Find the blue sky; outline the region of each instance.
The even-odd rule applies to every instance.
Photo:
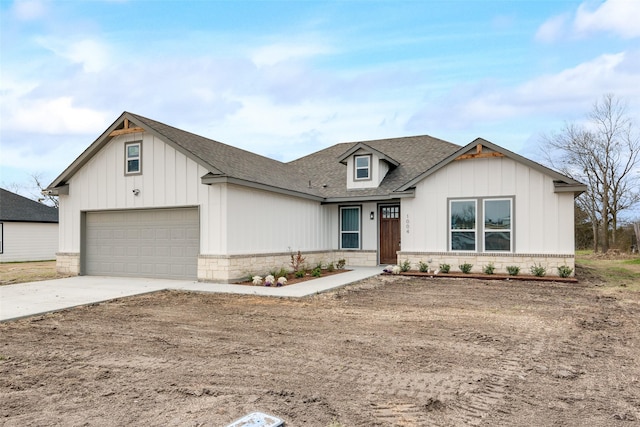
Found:
[[[602,95],[609,92],[628,100],[630,113],[637,121],[640,116],[640,0],[576,1],[401,1],[146,1],[0,0],[0,128],[2,187],[29,183],[31,174],[38,173],[47,183],[53,180],[125,110],[286,162],[339,142],[427,134],[463,145],[479,136],[531,158],[541,160],[540,135],[560,130],[566,121],[580,121]]]

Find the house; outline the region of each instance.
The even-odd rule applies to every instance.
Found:
[[[57,264],[60,272],[75,274],[133,276],[190,279],[206,281],[230,281],[289,265],[291,254],[300,250],[310,266],[344,259],[349,266],[386,265],[408,260],[415,266],[418,262],[449,263],[453,269],[464,263],[472,263],[474,272],[493,262],[498,272],[513,264],[527,271],[535,262],[544,265],[551,275],[559,265],[574,266],[574,197],[584,191],[586,186],[481,138],[462,147],[427,135],[338,144],[286,164],[206,138],[126,111],[87,148],[47,189],[59,196],[61,233]]]
[[[58,247],[58,210],[6,190],[0,188],[0,262],[34,261],[51,260],[56,259],[56,254]]]

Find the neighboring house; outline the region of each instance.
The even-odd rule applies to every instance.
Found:
[[[51,260],[56,259],[56,253],[58,249],[58,210],[0,188],[0,262],[33,261]]]
[[[463,263],[471,263],[475,272],[492,261],[498,272],[513,264],[526,271],[535,263],[541,263],[552,275],[560,265],[574,266],[574,197],[585,190],[584,185],[480,138],[463,147],[428,136],[420,136],[338,144],[287,164],[223,144],[126,111],[50,185],[49,191],[60,196],[60,245],[57,260],[59,271],[74,274],[185,278],[209,281],[229,281],[289,265],[291,253],[301,250],[309,266],[345,259],[349,266],[386,265],[408,260],[415,266],[418,262],[449,263],[454,271]]]

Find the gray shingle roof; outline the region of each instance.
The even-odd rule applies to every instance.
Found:
[[[25,222],[35,222],[58,223],[58,209],[47,206],[4,189],[0,188],[0,221]]]
[[[209,167],[210,171],[217,176],[224,176],[312,195],[319,196],[318,191],[309,187],[307,177],[302,173],[284,163],[244,150],[188,132],[176,128],[138,115],[129,113],[131,120],[145,128],[149,128],[180,147]]]
[[[75,173],[98,151],[112,139],[112,131],[122,128],[126,120],[163,140],[204,167],[209,172],[202,182],[210,183],[222,180],[307,197],[328,202],[338,202],[351,199],[380,200],[399,197],[427,175],[452,160],[475,142],[463,147],[428,135],[342,143],[327,148],[288,163],[281,162],[182,130],[136,114],[125,112],[50,185],[49,189],[62,188]],[[347,189],[347,167],[344,161],[346,155],[360,148],[373,151],[382,156],[390,163],[390,169],[377,188]],[[526,159],[504,150],[510,157],[542,169]],[[559,180],[568,182],[568,178]],[[495,148],[493,144],[485,142]]]
[[[387,196],[407,182],[424,172],[448,156],[460,149],[460,146],[426,135],[337,144],[289,163],[310,178],[313,187],[319,187],[324,197],[329,198],[358,197],[382,197]],[[398,167],[391,169],[377,188],[346,190],[346,165],[339,162],[343,154],[360,142],[390,157],[399,163]]]

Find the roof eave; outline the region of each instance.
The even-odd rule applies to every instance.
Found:
[[[320,196],[289,189],[264,184],[223,175],[207,174],[201,177],[201,183],[206,185],[225,184],[233,184],[256,189],[292,196],[321,202],[325,199]]]

